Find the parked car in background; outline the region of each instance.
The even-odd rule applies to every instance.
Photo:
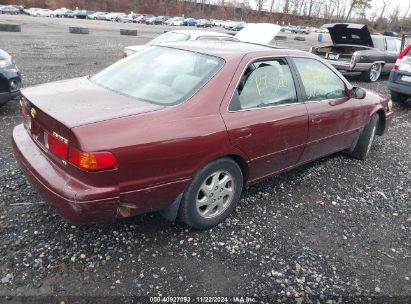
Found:
[[[135,19],[139,17],[143,15],[142,14],[136,13],[130,13],[129,15],[133,20],[134,22],[134,18]]]
[[[223,28],[228,30],[235,25],[235,21],[228,20],[223,23]]]
[[[0,49],[0,106],[4,105],[5,103],[19,95],[21,86],[22,85],[21,76],[20,72],[11,56],[6,52]]]
[[[322,28],[320,28],[315,32],[322,33],[328,33],[328,29],[326,28],[320,27]]]
[[[0,9],[0,14],[10,14],[14,15],[22,13],[20,9],[16,7],[11,5],[6,5],[8,6],[1,6]]]
[[[292,34],[293,33],[300,34],[308,34],[306,35],[310,34],[311,31],[309,27],[303,26],[298,26],[296,27],[291,29]]]
[[[211,23],[212,22],[214,26],[218,26],[220,27],[222,26],[224,22],[223,20],[215,19],[211,19]]]
[[[400,35],[396,32],[390,31],[386,31],[382,34],[385,36],[399,37],[398,36]]]
[[[65,8],[62,8],[54,10],[52,14],[54,18],[55,17],[60,18],[64,16],[64,14],[69,10]]]
[[[204,28],[213,27],[213,23],[209,20],[205,19],[199,19],[196,24],[196,27],[200,27]]]
[[[393,101],[402,102],[406,101],[409,98],[411,98],[411,35],[403,35],[402,39],[402,43],[401,52],[393,68],[390,73],[389,80],[388,88],[391,94],[391,98]]]
[[[182,26],[184,18],[182,17],[174,17],[167,20],[165,24],[171,26]]]
[[[24,8],[23,13],[27,15],[33,16],[32,13],[33,11],[40,10],[40,8],[27,8],[29,9],[25,9]]]
[[[174,31],[169,31],[160,35],[146,44],[142,45],[129,46],[124,48],[123,52],[122,57],[127,57],[152,45],[156,45],[156,44],[173,42],[191,40],[229,40],[227,41],[238,40],[231,35],[226,34],[217,32],[206,31],[196,30],[176,30]]]
[[[62,16],[64,18],[74,18],[75,16],[75,12],[71,10],[67,10]]]
[[[165,24],[168,19],[170,19],[170,17],[166,16],[160,16],[156,17],[155,17],[151,19],[150,18],[151,23],[147,23],[146,21],[146,24],[161,25]]]
[[[74,11],[73,12],[73,17],[76,19],[87,19],[88,15],[87,16],[87,11],[85,10],[76,10]]]
[[[86,19],[91,19],[88,17],[92,15],[96,12],[94,11],[88,10],[84,11],[86,12]]]
[[[184,18],[182,25],[185,26],[196,26],[197,22],[197,20],[193,18],[186,18],[185,20]]]
[[[315,55],[305,52],[239,42],[221,43],[206,41],[183,41],[164,46],[152,46],[109,67],[91,77],[84,77],[44,84],[23,90],[21,102],[22,123],[14,128],[12,138],[13,149],[21,169],[34,188],[55,211],[68,221],[79,224],[109,222],[147,212],[159,211],[170,220],[179,219],[195,229],[208,229],[222,222],[232,213],[241,197],[242,189],[268,177],[331,154],[343,151],[355,158],[364,159],[369,155],[375,136],[384,134],[392,122],[392,103],[388,98],[352,85],[337,71]]]
[[[88,19],[97,20],[105,20],[105,15],[108,13],[104,12],[95,12],[95,13],[88,15]]]
[[[145,24],[150,25],[154,25],[154,21],[155,22],[157,17],[154,16],[150,18],[146,18],[145,20]]]
[[[328,24],[322,26],[328,29],[333,44],[325,46],[311,48],[311,52],[325,59],[336,68],[342,72],[348,74],[361,74],[364,81],[371,82],[377,81],[382,73],[389,73],[393,67],[399,54],[401,41],[397,38],[379,35],[371,35],[367,26],[362,24],[342,23]]]
[[[49,9],[42,9],[38,10],[34,11],[34,12],[33,16],[40,17],[49,17],[53,16],[54,18],[54,11],[53,11]]]
[[[143,15],[138,17],[133,21],[134,23],[145,24],[147,20],[156,17],[152,15]]]
[[[111,13],[107,13],[105,16],[105,20],[108,21],[116,21],[116,18],[122,14],[124,13],[112,12]]]
[[[233,22],[229,28],[227,29],[235,31],[240,31],[245,28],[247,24],[244,22]]]
[[[289,25],[288,28],[288,29],[291,33],[297,26],[293,25]]]
[[[133,20],[132,16],[122,13],[118,15],[117,16],[115,21],[117,22],[126,23],[132,23],[133,21]]]

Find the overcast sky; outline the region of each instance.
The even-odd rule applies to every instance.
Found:
[[[411,0],[388,0],[387,2],[386,0],[388,7],[388,11],[392,11],[395,7],[400,6],[401,10],[401,12],[400,16],[406,13],[407,10],[409,5],[410,5],[410,13],[411,11],[411,6],[410,4]],[[379,0],[374,0],[372,6],[373,4],[373,8],[371,8],[371,10],[375,7],[381,7],[381,9],[383,5],[383,1]]]
[[[411,1],[411,0],[386,0],[388,6],[386,10],[387,14],[391,11],[397,6],[399,5],[401,9],[401,13],[400,16],[402,16],[406,11]],[[382,8],[383,2],[382,0],[373,0],[372,4],[372,8],[369,10],[371,11],[375,10],[376,7],[381,8]],[[254,0],[250,0],[250,4],[254,5],[254,9],[256,6],[256,1]],[[411,12],[411,7],[410,9],[410,14]],[[267,3],[269,2],[271,1],[267,1]],[[239,1],[242,2],[241,0]]]

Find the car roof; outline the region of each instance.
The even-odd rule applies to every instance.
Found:
[[[206,40],[191,40],[189,41],[173,42],[161,44],[158,45],[161,46],[174,48],[220,57],[224,59],[233,58],[240,58],[248,54],[254,54],[257,58],[260,53],[265,55],[268,53],[273,56],[285,56],[289,55],[311,57],[316,57],[316,56],[308,52],[290,49],[273,47],[274,46],[263,45],[251,43],[236,41]]]
[[[191,36],[191,39],[195,39],[199,37],[207,36],[230,37],[234,37],[234,36],[227,34],[218,32],[199,30],[174,30],[170,32],[172,32],[185,34]]]

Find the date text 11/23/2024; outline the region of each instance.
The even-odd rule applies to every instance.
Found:
[[[150,297],[150,303],[256,303],[257,299],[252,297],[236,296],[231,297],[207,296],[199,296],[195,297],[185,296],[178,297],[162,296],[156,297]]]

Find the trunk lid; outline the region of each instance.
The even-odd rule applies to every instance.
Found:
[[[125,96],[119,94],[103,88],[91,82],[85,77],[73,79],[49,83],[32,87],[22,90],[23,95],[38,111],[45,120],[51,119],[58,122],[69,129],[76,127],[101,121],[150,112],[162,109],[162,106],[152,104]]]
[[[238,40],[245,42],[261,44],[269,44],[275,36],[279,33],[282,28],[281,26],[275,24],[263,23],[257,24],[248,24],[245,28],[238,32],[235,36]]]
[[[369,31],[367,25],[362,24],[344,23],[336,23],[334,24],[325,24],[321,27],[327,28],[331,37],[333,44],[344,44],[361,45],[370,47],[374,47],[370,32]]]

